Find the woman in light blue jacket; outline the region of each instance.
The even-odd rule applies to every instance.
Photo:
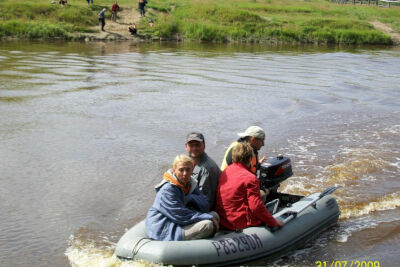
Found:
[[[157,193],[154,203],[147,213],[146,222],[146,230],[148,237],[156,240],[169,241],[188,240],[206,238],[211,237],[219,228],[219,218],[218,214],[214,212],[206,213],[208,206],[207,198],[199,191],[196,180],[190,178],[194,167],[192,158],[185,155],[178,155],[174,160],[172,169],[164,173],[162,182],[156,186]]]

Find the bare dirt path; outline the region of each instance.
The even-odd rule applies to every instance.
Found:
[[[376,28],[376,29],[388,34],[392,37],[395,43],[395,44],[400,45],[400,33],[395,31],[389,26],[385,24],[378,21],[374,21],[370,23]]]
[[[106,13],[106,19],[105,32],[101,31],[100,22],[98,26],[92,27],[94,32],[90,33],[82,33],[77,36],[84,39],[88,41],[93,40],[134,40],[139,41],[140,39],[139,37],[130,35],[128,28],[134,22],[137,26],[140,19],[140,15],[138,11],[134,8],[123,8],[118,14],[116,22],[111,21],[110,17],[110,13],[109,9]]]

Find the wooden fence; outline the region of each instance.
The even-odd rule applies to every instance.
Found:
[[[329,0],[332,2],[340,4],[346,4],[351,3],[355,5],[356,4],[362,4],[375,5],[383,7],[389,7],[393,6],[400,7],[400,0]]]

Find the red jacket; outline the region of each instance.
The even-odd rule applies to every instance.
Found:
[[[241,229],[253,226],[257,226],[266,224],[271,227],[278,225],[276,221],[261,201],[259,181],[254,174],[249,171],[242,163],[233,163],[226,168],[222,173],[219,179],[219,183],[217,191],[215,211],[220,215],[220,224],[223,228],[231,230]]]
[[[112,9],[112,11],[119,11],[119,5],[117,4],[113,4]]]

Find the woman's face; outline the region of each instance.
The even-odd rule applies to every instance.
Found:
[[[174,174],[178,179],[180,182],[186,185],[190,180],[193,172],[193,165],[189,162],[178,162],[175,167],[176,168],[172,168],[172,170]]]

